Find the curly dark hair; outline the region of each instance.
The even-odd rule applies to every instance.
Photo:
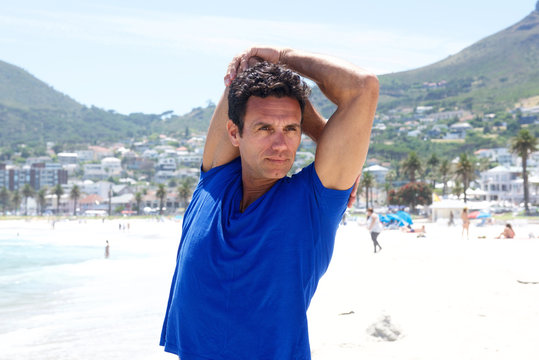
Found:
[[[284,66],[263,61],[244,71],[237,76],[232,82],[229,87],[228,102],[229,107],[228,112],[228,116],[238,128],[241,137],[244,125],[244,118],[246,111],[246,105],[249,97],[254,96],[263,98],[274,96],[279,98],[286,97],[296,98],[299,103],[303,120],[303,113],[306,102],[310,93],[310,88],[301,78],[298,74],[289,69],[285,68]]]

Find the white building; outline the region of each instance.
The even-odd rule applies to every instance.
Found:
[[[76,152],[78,157],[79,161],[84,162],[92,161],[96,159],[95,155],[93,150],[79,150]]]
[[[176,160],[172,157],[159,157],[157,165],[157,169],[161,171],[168,171],[172,172],[176,171]]]
[[[148,149],[143,152],[142,157],[148,159],[154,159],[158,158],[159,154],[156,150],[152,149]]]
[[[101,160],[101,164],[103,168],[104,171],[110,176],[116,176],[121,174],[122,169],[121,164],[121,160],[117,158],[113,157],[108,157]]]
[[[370,174],[374,176],[376,183],[380,185],[385,183],[385,179],[387,174],[389,171],[389,169],[381,166],[379,165],[373,165],[363,170],[363,173],[369,172]]]
[[[178,159],[179,163],[183,166],[188,166],[197,167],[201,166],[202,162],[202,156],[201,154],[191,153],[187,153],[189,154],[179,156]]]
[[[102,164],[84,164],[84,177],[90,179],[103,179],[107,178],[107,174],[104,169]]]
[[[109,191],[113,191],[113,184],[105,181],[94,182],[90,180],[85,180],[81,186],[82,192],[90,195],[93,194],[98,195],[104,199],[108,199]]]
[[[494,148],[492,149],[481,149],[475,152],[475,155],[481,158],[485,158],[492,162],[496,162],[507,167],[516,164],[517,156],[512,153],[506,148]]]
[[[481,179],[480,181],[481,187],[487,194],[486,200],[493,201],[500,201],[505,200],[514,203],[520,203],[523,199],[523,181],[521,177],[522,169],[515,167],[506,167],[501,165],[487,171],[481,173]]]
[[[79,165],[77,164],[66,164],[62,166],[63,169],[67,171],[68,175],[70,176],[74,175],[75,171],[79,169]]]
[[[77,164],[78,162],[78,154],[76,153],[72,153],[62,152],[57,155],[59,163],[63,165],[72,164]]]

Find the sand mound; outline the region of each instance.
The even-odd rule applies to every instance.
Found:
[[[382,341],[395,341],[403,336],[402,330],[396,325],[392,321],[390,315],[383,315],[378,321],[373,324],[367,329],[367,333],[371,336],[376,338]]]

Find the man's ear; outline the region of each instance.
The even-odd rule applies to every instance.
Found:
[[[228,120],[226,125],[227,127],[227,133],[231,142],[233,146],[238,147],[239,147],[239,137],[240,139],[239,129],[236,124],[235,124],[230,120]]]

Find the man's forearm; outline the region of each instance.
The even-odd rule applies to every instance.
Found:
[[[340,59],[329,56],[312,53],[291,49],[285,49],[281,51],[279,62],[285,65],[304,76],[314,81],[325,95],[338,106],[344,104],[348,100],[361,94],[361,91],[364,87],[363,81],[367,80],[370,74],[366,71],[352,64]]]
[[[239,155],[239,150],[233,146],[228,138],[228,134],[226,130],[226,124],[228,120],[228,89],[227,87],[217,105],[211,120],[207,135],[203,156],[203,162],[202,167],[203,171],[207,171],[213,167],[227,163]]]

